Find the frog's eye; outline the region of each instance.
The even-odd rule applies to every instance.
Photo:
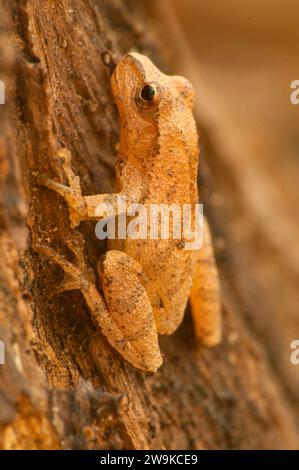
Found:
[[[136,102],[138,106],[139,107],[143,109],[152,109],[158,105],[161,99],[161,91],[159,87],[155,84],[153,83],[147,83],[141,87],[136,96]]]

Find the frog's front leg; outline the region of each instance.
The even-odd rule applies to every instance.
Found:
[[[116,250],[109,250],[101,259],[98,266],[101,283],[106,303],[112,318],[115,323],[122,332],[125,338],[126,343],[131,350],[136,352],[136,358],[130,361],[134,366],[152,372],[156,371],[162,364],[162,359],[159,346],[157,330],[152,307],[149,298],[145,289],[145,280],[142,268],[138,262],[124,252]]]
[[[77,263],[73,264],[51,247],[34,243],[34,249],[59,265],[66,274],[66,281],[57,289],[55,293],[77,289],[81,291],[89,308],[94,324],[99,327],[111,345],[130,363],[136,368],[150,372],[156,371],[162,365],[162,360],[158,343],[157,333],[150,303],[146,293],[138,278],[140,268],[136,262],[121,252],[108,252],[101,263],[100,271],[106,300],[108,304],[108,308],[97,287],[84,259],[84,255],[79,246],[73,243],[68,243],[69,248],[75,256]]]
[[[137,188],[134,188],[134,194],[102,194],[87,196],[82,195],[79,176],[75,175],[71,167],[71,153],[66,149],[59,150],[58,157],[61,159],[63,167],[69,186],[64,185],[50,178],[46,175],[40,175],[38,179],[39,183],[53,190],[62,196],[67,201],[70,217],[71,225],[74,229],[82,220],[98,220],[111,214],[117,216],[119,211],[119,201],[121,197],[128,202],[135,202],[138,198],[138,192]]]
[[[190,297],[191,308],[196,335],[202,342],[205,346],[215,346],[220,342],[222,333],[221,320],[221,299],[218,273],[215,261],[210,232],[207,220],[204,218],[203,229],[203,244],[197,255],[197,260],[196,269],[191,292]]]

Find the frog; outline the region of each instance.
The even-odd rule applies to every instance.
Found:
[[[144,372],[156,372],[162,365],[163,359],[159,343],[159,335],[170,335],[176,331],[182,321],[189,301],[196,336],[204,346],[216,346],[221,340],[221,299],[219,279],[209,226],[205,216],[202,223],[203,241],[201,249],[185,250],[185,238],[153,239],[115,238],[107,241],[107,250],[97,263],[97,283],[88,268],[81,248],[76,243],[71,247],[77,262],[72,262],[49,246],[39,245],[36,250],[55,261],[65,273],[65,279],[58,292],[77,289],[81,291],[91,313],[92,319],[113,348],[132,366]],[[111,76],[111,87],[120,118],[120,140],[115,167],[116,179],[115,194],[82,195],[80,179],[72,170],[72,155],[68,149],[62,148],[58,153],[67,182],[60,182],[46,175],[40,175],[38,183],[61,195],[68,208],[71,227],[75,229],[82,221],[98,221],[107,217],[107,206],[111,207],[117,217],[119,209],[119,197],[125,198],[127,203],[140,204],[147,208],[154,204],[180,205],[187,204],[195,207],[199,200],[198,187],[199,141],[193,110],[195,94],[192,84],[183,76],[163,74],[147,56],[136,52],[128,52],[117,64]]]

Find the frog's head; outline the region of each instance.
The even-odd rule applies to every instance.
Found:
[[[144,131],[146,129],[148,139],[154,132],[154,128],[159,131],[167,122],[173,125],[181,119],[177,119],[184,113],[191,116],[194,98],[194,89],[188,80],[179,76],[170,76],[163,74],[146,56],[133,52],[124,56],[115,69],[112,78],[112,88],[115,99],[120,115],[122,126],[132,134]]]

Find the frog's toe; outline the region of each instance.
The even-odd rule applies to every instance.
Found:
[[[68,165],[70,165],[72,156],[70,151],[67,149],[63,148],[58,151],[57,156],[62,162]]]

